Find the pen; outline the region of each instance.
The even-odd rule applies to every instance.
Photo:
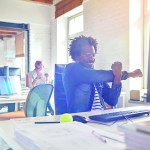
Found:
[[[93,130],[92,132],[92,136],[93,135],[98,139],[104,143],[107,143],[106,138],[101,135],[97,133]]]
[[[61,123],[57,121],[52,121],[50,122],[35,122],[35,124],[50,124],[57,123]]]
[[[116,138],[107,137],[109,136],[102,135],[98,133],[93,130],[92,133],[95,137],[102,141],[102,142],[107,143],[107,140],[105,139],[109,139],[117,142],[124,143],[123,141],[115,139]]]

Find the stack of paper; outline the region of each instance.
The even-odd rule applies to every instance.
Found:
[[[124,138],[125,136],[125,141],[126,147],[127,149],[138,150],[150,150],[150,121],[146,121],[148,122],[140,122],[135,124],[122,126],[119,126],[120,131],[123,131],[125,135]]]
[[[125,148],[125,145],[115,140],[111,140],[106,138],[106,137],[111,135],[110,133],[105,131],[99,130],[97,132],[97,129],[93,127],[77,122],[70,122],[72,123],[67,123],[47,124],[35,124],[25,125],[25,127],[18,129],[15,130],[15,135],[16,139],[25,149],[30,150],[81,150],[97,150],[101,149],[110,150],[115,150],[119,149],[120,150]],[[113,135],[111,138],[113,139]]]

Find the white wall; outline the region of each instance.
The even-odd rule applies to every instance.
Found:
[[[129,17],[129,25],[130,29],[129,40],[130,45],[129,50],[129,58],[130,66],[129,66],[132,71],[135,67],[137,68],[141,68],[143,72],[144,71],[143,62],[144,62],[143,57],[143,50],[144,52],[143,44],[144,46],[143,42],[144,38],[143,37],[144,28],[143,27],[144,22],[142,21],[144,20],[143,15],[144,10],[143,9],[143,1],[141,0],[130,0],[129,9],[130,14]],[[142,80],[138,80],[140,79],[138,78],[135,79],[130,81],[131,83],[130,89],[136,90],[140,90],[142,86],[143,89],[144,88],[143,83],[143,77]],[[135,58],[136,55],[136,60]],[[147,86],[146,87],[147,89]]]
[[[29,23],[42,24],[46,25],[50,24],[49,19],[50,21],[50,5],[46,5],[39,3],[25,1],[11,0],[0,0],[0,15],[1,21],[7,21],[21,23]]]
[[[0,21],[8,22],[21,23],[25,23],[30,25],[31,32],[30,37],[30,46],[31,58],[30,56],[31,64],[31,68],[32,70],[34,66],[34,62],[38,59],[40,59],[44,61],[46,67],[49,67],[50,65],[50,50],[51,52],[50,45],[50,41],[51,43],[50,36],[50,26],[51,10],[50,5],[40,4],[42,3],[30,2],[26,1],[10,0],[0,0]]]

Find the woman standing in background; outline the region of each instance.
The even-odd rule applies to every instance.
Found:
[[[49,76],[49,74],[45,72],[45,74],[43,70],[44,67],[42,61],[38,60],[35,62],[35,68],[34,70],[29,72],[28,75],[28,87],[31,89],[36,86],[40,84],[46,84],[50,83]],[[47,106],[52,116],[54,113],[54,112],[50,104],[49,102]]]
[[[34,70],[29,72],[28,75],[28,86],[30,89],[40,84],[44,84],[49,83],[49,74],[47,73],[43,73],[43,67],[44,69],[42,61],[39,61],[39,60],[35,62],[35,69]]]

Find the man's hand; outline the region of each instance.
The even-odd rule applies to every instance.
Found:
[[[46,79],[46,83],[49,83],[49,75],[50,74],[46,73],[44,74]]]
[[[122,63],[120,62],[114,62],[111,67],[112,70],[115,77],[114,80],[114,82],[112,83],[116,84],[120,84],[121,82],[122,68]]]
[[[47,73],[45,73],[45,77],[48,78],[49,76],[49,74]]]
[[[132,77],[133,78],[139,77],[143,77],[143,74],[140,69],[137,69],[132,72],[129,72],[128,74],[128,78]]]
[[[41,79],[42,75],[42,73],[40,71],[37,75],[37,79]]]
[[[114,75],[117,76],[121,76],[122,67],[122,63],[120,62],[114,62],[111,67],[112,70]]]

